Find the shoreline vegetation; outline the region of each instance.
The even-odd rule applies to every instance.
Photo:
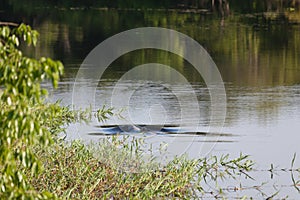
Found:
[[[254,162],[250,160],[248,155],[241,155],[233,160],[229,155],[217,157],[213,156],[209,158],[190,159],[184,156],[175,158],[168,163],[157,168],[151,168],[151,165],[157,165],[152,157],[145,159],[141,146],[143,142],[137,139],[130,140],[124,136],[118,136],[108,137],[91,146],[86,145],[81,141],[74,141],[66,143],[63,139],[59,139],[59,134],[64,131],[64,127],[71,123],[78,121],[88,121],[91,116],[91,111],[79,111],[75,112],[66,107],[61,107],[58,102],[53,104],[44,102],[48,92],[40,86],[41,81],[50,80],[55,88],[57,87],[59,78],[63,72],[63,66],[61,62],[46,58],[42,58],[38,60],[26,57],[22,53],[18,48],[21,42],[30,45],[36,45],[38,33],[25,24],[22,24],[13,28],[6,26],[0,26],[0,109],[0,125],[1,129],[0,142],[0,199],[158,199],[170,199],[175,198],[185,199],[200,198],[207,195],[211,198],[226,198],[227,193],[217,183],[221,181],[243,177],[247,179],[252,179],[248,172],[253,171]],[[101,121],[113,114],[111,109],[101,108],[95,116]],[[209,183],[214,183],[215,191],[207,190],[205,186]],[[293,185],[298,191],[299,181],[293,176]],[[291,173],[300,171],[293,166],[295,155],[290,169]],[[278,194],[277,191],[270,196],[261,195],[266,199],[270,199]],[[234,191],[243,190],[243,186],[231,188]],[[120,168],[125,163],[132,168]],[[242,199],[247,199],[252,197],[241,196]],[[268,171],[272,172],[276,170],[272,167]],[[133,171],[139,168],[142,170]]]
[[[149,170],[134,172],[120,170],[120,165],[128,160],[128,153],[132,156],[130,160],[134,160],[147,169],[147,165],[155,163],[132,154],[135,149],[129,146],[126,147],[126,139],[118,140],[116,136],[104,140],[98,144],[101,149],[109,149],[109,157],[105,153],[100,156],[93,151],[79,141],[75,141],[67,145],[63,142],[57,143],[47,148],[36,147],[35,150],[37,157],[43,164],[43,172],[35,176],[28,176],[29,182],[37,191],[41,192],[46,190],[51,192],[61,198],[66,199],[139,199],[175,198],[186,199],[198,198],[208,193],[201,186],[207,181],[216,181],[223,178],[227,179],[234,178],[242,174],[247,176],[247,171],[251,171],[252,161],[248,160],[248,156],[241,155],[238,159],[230,159],[226,156],[219,158],[215,157],[198,159],[188,159],[184,157],[175,158],[161,168],[156,170]],[[215,197],[220,198],[224,195],[222,190],[218,189],[211,197]],[[135,165],[133,170],[138,166]],[[117,154],[119,156],[113,157]]]

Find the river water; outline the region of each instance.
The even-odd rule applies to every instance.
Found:
[[[211,94],[203,77],[191,64],[177,55],[160,50],[150,49],[138,50],[121,55],[110,64],[98,80],[88,77],[84,80],[80,80],[87,88],[91,85],[96,88],[93,99],[93,110],[100,108],[104,105],[113,106],[118,110],[125,107],[124,115],[125,119],[115,117],[101,123],[94,121],[88,125],[76,124],[68,128],[68,139],[96,140],[103,135],[102,125],[138,124],[153,124],[161,126],[159,130],[164,124],[185,126],[178,135],[170,134],[150,134],[145,136],[150,143],[169,142],[169,150],[174,154],[188,153],[192,158],[208,154],[215,155],[230,154],[233,158],[242,153],[249,154],[256,163],[255,167],[261,171],[254,173],[255,181],[244,181],[250,187],[265,181],[269,182],[264,190],[267,196],[252,188],[229,194],[233,197],[249,194],[258,200],[274,193],[273,184],[280,190],[278,198],[288,196],[292,199],[299,197],[298,191],[289,185],[293,184],[290,173],[279,170],[285,168],[289,169],[294,153],[300,154],[300,41],[300,10],[273,12],[247,12],[243,14],[232,11],[230,15],[224,17],[207,12],[193,13],[182,10],[122,10],[93,8],[89,9],[75,8],[70,9],[37,7],[27,12],[10,7],[0,11],[1,21],[23,21],[32,25],[40,34],[39,43],[35,49],[23,47],[27,54],[35,57],[46,56],[62,60],[65,66],[65,72],[57,90],[51,90],[50,96],[51,102],[60,99],[64,105],[72,105],[74,100],[90,98],[85,96],[84,88],[81,96],[77,93],[73,96],[74,83],[79,70],[91,70],[82,64],[84,59],[99,44],[113,35],[130,29],[142,27],[162,27],[178,31],[194,39],[207,51],[217,66],[223,81],[226,93],[225,104],[227,110],[223,127],[216,133],[210,133],[210,124],[212,109]],[[159,63],[165,66],[172,66],[162,75],[161,68],[152,71],[150,66],[139,69],[140,78],[136,80],[137,74],[126,76],[137,67],[148,63]],[[267,170],[271,164],[277,167],[279,173],[271,178]],[[175,81],[168,78],[173,68],[177,73]],[[144,79],[145,73],[152,77],[161,76],[161,79]],[[235,182],[223,183],[225,188],[235,186]],[[300,159],[296,158],[295,166],[300,166]],[[197,132],[202,134],[184,134]],[[184,77],[181,82],[178,77]]]

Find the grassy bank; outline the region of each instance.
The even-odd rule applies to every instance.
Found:
[[[244,156],[231,160],[227,157],[222,157],[218,159],[217,157],[197,159],[186,159],[185,157],[175,158],[161,168],[156,170],[147,170],[143,172],[132,172],[120,170],[119,166],[123,164],[117,161],[120,157],[114,159],[107,159],[106,154],[95,154],[95,148],[88,147],[77,141],[67,144],[62,141],[56,143],[49,147],[45,148],[37,147],[33,150],[36,154],[38,160],[42,163],[43,171],[37,175],[33,176],[27,171],[28,180],[37,192],[48,191],[63,199],[138,199],[177,198],[184,199],[197,198],[206,192],[202,187],[205,182],[209,180],[217,181],[224,178],[233,178],[250,170],[253,163]],[[129,146],[124,147],[124,138],[118,141],[117,136],[112,138],[107,138],[97,144],[103,149],[109,149],[113,156],[119,148],[124,148],[119,152],[128,153],[133,152],[136,150]],[[144,161],[142,157],[133,159],[140,159],[140,163],[145,163],[150,164],[155,161]],[[214,195],[222,195],[222,191]]]

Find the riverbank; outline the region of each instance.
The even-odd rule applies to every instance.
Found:
[[[87,147],[79,141],[74,141],[70,143],[66,143],[62,141],[58,142],[47,148],[35,147],[34,150],[38,159],[42,164],[43,171],[36,176],[31,176],[28,170],[26,174],[29,182],[38,192],[48,191],[63,199],[127,199],[139,199],[176,198],[185,199],[198,198],[202,196],[207,196],[220,198],[229,195],[220,188],[215,188],[214,192],[205,190],[206,186],[206,182],[217,182],[223,179],[233,179],[241,176],[246,177],[248,172],[252,170],[253,162],[246,156],[241,155],[239,158],[231,159],[227,156],[217,158],[217,157],[193,159],[188,159],[184,157],[175,158],[170,162],[160,168],[146,168],[152,165],[158,164],[151,160],[143,160],[145,158],[134,153],[138,150],[138,145],[129,145],[140,143],[137,139],[133,143],[122,136],[115,136],[99,141],[97,150],[103,150],[108,149],[106,153],[97,151],[91,146]],[[137,164],[130,170],[123,170],[122,165],[129,157]],[[140,169],[142,165],[145,169]],[[139,168],[139,171],[134,171]]]

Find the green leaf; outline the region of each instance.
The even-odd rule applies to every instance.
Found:
[[[3,27],[2,27],[1,31],[1,35],[4,39],[5,38],[9,37],[10,33],[10,31],[9,27],[5,26]]]

